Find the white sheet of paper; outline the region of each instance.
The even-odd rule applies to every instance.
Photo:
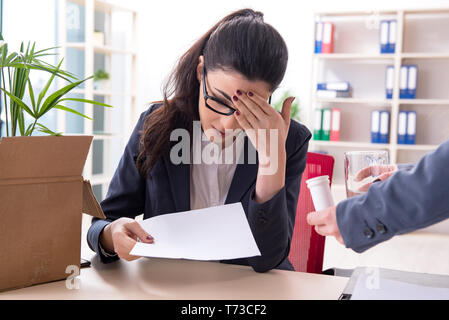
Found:
[[[139,222],[144,230],[154,237],[154,244],[148,244],[138,241],[131,251],[130,255],[165,258],[179,258],[195,260],[211,260],[232,259],[256,256],[261,255],[251,231],[243,208],[240,202],[232,204],[156,216]]]
[[[449,288],[433,287],[409,283],[396,280],[381,278],[379,279],[379,283],[374,286],[370,280],[366,275],[363,275],[358,278],[352,295],[351,300],[449,300]]]

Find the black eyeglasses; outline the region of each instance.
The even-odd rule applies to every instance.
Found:
[[[231,115],[237,110],[232,107],[221,101],[215,97],[213,96],[208,95],[206,87],[205,77],[206,73],[206,70],[204,66],[203,69],[202,79],[203,85],[203,94],[205,101],[205,105],[211,110],[219,114],[227,116]],[[269,104],[271,104],[271,94],[268,101]]]
[[[233,114],[236,110],[230,106],[224,103],[218,99],[212,96],[209,96],[207,92],[205,80],[206,69],[203,67],[202,81],[203,83],[203,94],[205,101],[205,105],[211,110],[219,114],[228,116]]]

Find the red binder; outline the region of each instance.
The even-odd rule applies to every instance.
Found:
[[[334,37],[334,24],[330,22],[324,22],[323,25],[322,47],[322,49],[321,53],[333,53]]]
[[[339,141],[340,139],[340,132],[341,114],[341,110],[337,108],[332,108],[331,113],[331,124],[330,141]]]

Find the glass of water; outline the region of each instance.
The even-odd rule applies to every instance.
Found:
[[[347,198],[349,198],[363,193],[367,191],[370,184],[381,174],[380,169],[381,166],[389,164],[389,156],[388,151],[379,150],[377,151],[357,151],[345,152],[344,157],[345,182]]]

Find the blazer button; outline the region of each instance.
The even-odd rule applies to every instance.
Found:
[[[364,235],[369,239],[373,238],[374,236],[374,232],[371,228],[367,227],[364,230]]]
[[[385,234],[387,231],[387,229],[385,225],[379,222],[376,225],[376,230],[381,234]]]
[[[257,211],[259,212],[257,212],[259,216],[265,216],[265,211],[261,209],[259,210]]]

